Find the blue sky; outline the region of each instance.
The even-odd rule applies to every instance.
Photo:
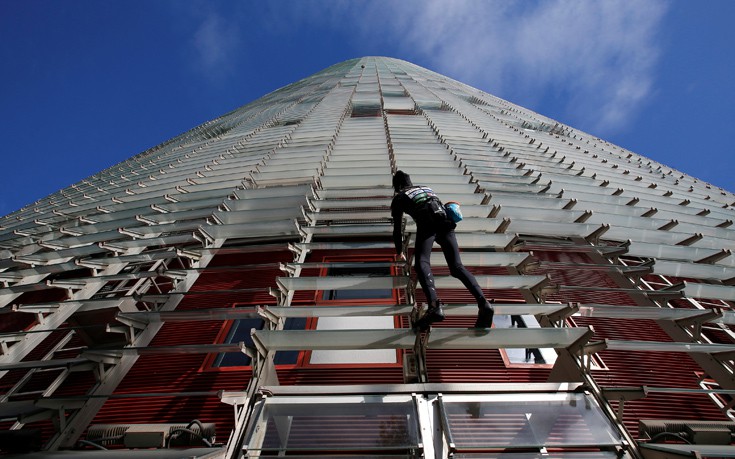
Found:
[[[272,91],[343,60],[370,55],[398,57],[446,75],[570,125],[730,191],[735,191],[735,143],[731,138],[735,122],[735,0],[672,1],[658,0],[379,1],[204,1],[0,0],[0,154],[4,172],[0,181],[0,215],[4,215]]]

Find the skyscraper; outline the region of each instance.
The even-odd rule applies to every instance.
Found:
[[[33,457],[52,457],[56,450],[72,450],[80,458],[129,453],[131,457],[254,457],[273,455],[305,457],[484,457],[533,458],[683,457],[732,455],[735,325],[734,195],[603,140],[413,64],[391,58],[369,57],[342,62],[191,130],[0,219],[2,442],[2,451],[39,450]],[[425,334],[413,332],[409,321],[426,303],[408,264],[396,258],[391,240],[391,174],[400,168],[444,199],[461,203],[465,219],[456,227],[464,263],[496,306],[495,326],[487,333],[472,328],[477,311],[470,296],[435,255],[435,280],[448,317]],[[416,226],[407,220],[403,237],[410,247]]]

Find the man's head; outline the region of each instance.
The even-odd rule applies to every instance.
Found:
[[[402,189],[413,185],[410,176],[404,172],[398,169],[394,175],[392,180],[392,184],[394,189],[396,193],[400,192]]]

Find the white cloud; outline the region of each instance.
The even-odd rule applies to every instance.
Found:
[[[625,127],[649,99],[655,84],[655,69],[658,56],[657,34],[667,7],[663,0],[607,0],[593,1],[571,0],[547,0],[542,2],[486,0],[437,0],[405,1],[344,2],[332,5],[328,15],[308,3],[293,17],[349,29],[360,37],[357,41],[373,43],[377,40],[398,50],[401,58],[419,60],[427,67],[530,108],[545,98],[564,104],[560,116],[576,127],[609,134]]]
[[[259,26],[276,39],[303,34],[316,37],[324,27],[342,32],[351,39],[355,57],[376,52],[412,61],[461,81],[601,136],[611,135],[628,127],[650,99],[655,88],[656,66],[660,51],[658,36],[668,5],[665,0],[552,0],[536,1],[514,0],[438,0],[310,1],[304,0],[262,7]],[[242,58],[243,47],[240,24],[248,24],[250,5],[216,11],[204,2],[196,17],[197,25],[192,40],[201,71],[213,76],[229,73],[231,59]]]
[[[217,13],[211,12],[206,14],[194,33],[192,39],[193,48],[195,52],[197,63],[200,71],[209,76],[224,75],[232,68],[228,59],[232,57],[239,44],[237,22],[225,20]]]

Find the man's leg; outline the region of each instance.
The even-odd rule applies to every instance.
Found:
[[[463,265],[461,261],[458,245],[454,231],[450,231],[445,233],[438,233],[436,237],[436,241],[441,247],[451,275],[460,280],[477,301],[478,305],[486,300],[484,295],[475,278]]]
[[[418,280],[423,290],[428,303],[428,308],[426,313],[419,321],[414,324],[414,328],[420,330],[424,330],[428,328],[430,324],[444,319],[444,314],[436,292],[433,276],[430,263],[431,252],[435,236],[434,232],[426,232],[418,231],[414,254],[415,260],[415,268]]]
[[[431,307],[438,299],[434,283],[433,275],[431,269],[430,260],[432,247],[435,239],[435,234],[426,232],[418,232],[415,247],[414,258],[415,256],[415,269],[418,280],[426,297],[427,302]]]
[[[494,309],[491,303],[485,297],[474,276],[466,269],[462,263],[456,238],[455,231],[451,230],[445,233],[438,233],[436,237],[436,241],[441,247],[451,274],[454,277],[460,280],[476,300],[478,307],[478,317],[474,327],[478,328],[491,328],[494,314]]]

